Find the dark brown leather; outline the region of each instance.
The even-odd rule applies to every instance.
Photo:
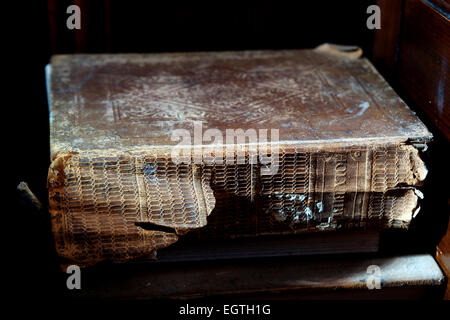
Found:
[[[418,207],[416,186],[426,177],[426,170],[416,147],[424,147],[432,135],[366,60],[325,47],[314,50],[168,54],[72,55],[54,56],[48,71],[50,109],[52,162],[48,182],[52,223],[58,251],[66,263],[90,265],[104,259],[122,261],[154,254],[156,249],[168,246],[189,230],[200,229],[199,238],[223,238],[264,234],[310,232],[345,228],[386,227],[407,227]],[[271,175],[261,175],[262,164],[250,163],[248,148],[244,164],[197,163],[175,164],[171,158],[171,152],[177,143],[171,140],[173,131],[181,128],[193,133],[193,121],[202,121],[202,130],[217,129],[225,134],[226,129],[279,130],[279,141],[271,141],[279,150],[279,170]],[[238,151],[232,151],[231,158],[236,160]]]

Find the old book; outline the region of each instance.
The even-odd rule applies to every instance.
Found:
[[[57,251],[64,264],[92,265],[102,260],[122,261],[155,255],[156,250],[171,245],[188,232],[202,241],[219,239],[357,229],[406,228],[419,207],[418,198],[422,194],[415,188],[424,180],[427,171],[418,153],[431,138],[431,134],[366,59],[322,45],[313,50],[225,52],[168,54],[66,55],[54,56],[47,70],[51,131],[51,165],[48,178],[50,209]]]

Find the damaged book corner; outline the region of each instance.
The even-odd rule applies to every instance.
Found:
[[[55,55],[46,69],[50,114],[51,163],[48,180],[51,219],[56,248],[63,268],[68,265],[90,266],[102,261],[120,262],[141,259],[159,259],[166,250],[183,255],[183,240],[189,238],[190,249],[216,243],[250,243],[251,252],[265,249],[254,245],[263,239],[290,239],[290,248],[302,246],[302,241],[310,236],[327,235],[329,243],[338,235],[353,243],[363,235],[389,228],[407,228],[419,209],[421,193],[418,189],[428,173],[420,155],[432,137],[425,126],[389,86],[367,59],[361,57],[361,51],[325,44],[310,50],[219,52],[158,54]],[[239,245],[237,250],[246,253],[246,245]],[[278,250],[286,245],[278,241]]]

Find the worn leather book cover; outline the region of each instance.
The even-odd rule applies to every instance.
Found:
[[[418,210],[421,193],[416,188],[425,178],[427,171],[418,153],[432,137],[429,131],[389,86],[367,59],[325,46],[311,50],[151,54],[58,55],[53,57],[47,71],[51,135],[51,163],[48,179],[50,210],[57,251],[64,264],[92,265],[102,260],[121,261],[155,256],[156,250],[169,246],[188,233],[202,240],[359,229],[406,228]]]

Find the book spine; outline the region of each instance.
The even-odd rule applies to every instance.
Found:
[[[57,155],[50,168],[48,182],[53,231],[57,250],[65,263],[76,263],[83,266],[94,264],[102,260],[124,261],[141,257],[152,257],[156,250],[176,242],[179,236],[189,231],[201,229],[202,237],[222,237],[282,233],[310,232],[365,227],[407,227],[418,206],[416,187],[426,177],[426,169],[415,148],[407,144],[381,147],[351,148],[328,152],[291,148],[280,151],[278,171],[272,175],[260,175],[261,165],[252,163],[236,164],[219,163],[201,164],[174,164],[168,151],[102,151],[74,152]]]

